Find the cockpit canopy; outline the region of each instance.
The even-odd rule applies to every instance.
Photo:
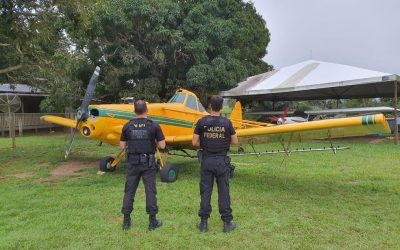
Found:
[[[200,102],[196,96],[188,91],[180,90],[178,90],[175,95],[170,98],[168,102],[169,103],[173,103],[184,104],[186,107],[196,111],[203,112],[205,112],[205,110],[203,106]]]

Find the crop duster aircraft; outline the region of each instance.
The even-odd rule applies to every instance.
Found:
[[[300,141],[310,138],[314,139],[333,138],[372,134],[391,133],[385,118],[382,114],[348,118],[314,121],[302,123],[277,125],[246,120],[242,119],[242,109],[239,101],[237,102],[229,118],[236,130],[240,143],[251,143],[277,141],[281,142],[286,152],[290,152],[290,145],[292,141]],[[44,121],[74,129],[65,155],[66,159],[70,151],[77,131],[84,137],[113,145],[119,145],[122,128],[128,121],[135,117],[133,105],[127,104],[112,104],[90,105],[98,79],[100,68],[97,67],[91,78],[81,105],[77,112],[75,120],[66,118],[48,115],[41,117]],[[154,103],[148,104],[148,110],[149,118],[159,123],[166,138],[167,148],[186,152],[185,149],[192,149],[192,136],[197,120],[208,114],[195,94],[183,89],[178,89],[167,103]],[[161,155],[157,150],[157,157],[160,168],[160,177],[163,182],[174,182],[177,178],[177,168],[172,164],[166,164]],[[119,163],[125,160],[126,153],[123,149],[116,157],[106,157],[100,161],[100,170],[106,172],[114,171]],[[258,155],[263,154],[253,152]]]

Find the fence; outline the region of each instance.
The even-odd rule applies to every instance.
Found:
[[[54,115],[62,117],[73,118],[73,114],[67,113],[14,113],[12,118],[13,124],[12,128],[16,131],[18,131],[20,136],[22,136],[24,131],[29,130],[33,130],[37,133],[38,129],[51,129],[55,127],[60,127],[57,125],[51,124],[40,120],[40,117],[46,115]],[[1,136],[4,137],[6,132],[9,133],[9,124],[10,116],[4,113],[0,113],[0,128]]]

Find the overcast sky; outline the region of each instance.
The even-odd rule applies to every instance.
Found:
[[[271,34],[271,41],[268,47],[268,53],[265,60],[277,68],[286,66],[309,59],[346,64],[383,72],[400,74],[400,0],[275,0],[252,0],[260,14],[264,17]]]

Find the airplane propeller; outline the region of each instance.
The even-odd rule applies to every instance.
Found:
[[[80,124],[82,121],[86,120],[88,116],[87,111],[88,113],[88,107],[95,91],[98,80],[100,69],[101,68],[97,66],[90,80],[88,85],[82,102],[76,113],[76,120],[77,118],[76,126],[73,131],[70,137],[70,140],[65,153],[65,159],[67,159],[71,151],[74,140]]]

